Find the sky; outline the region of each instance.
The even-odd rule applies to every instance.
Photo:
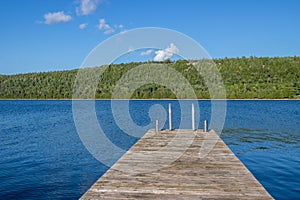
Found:
[[[296,0],[159,0],[25,0],[0,0],[0,74],[12,74],[34,72],[64,70],[78,68],[92,49],[100,43],[116,34],[133,29],[147,27],[160,27],[174,30],[187,35],[203,46],[212,58],[262,56],[300,56],[300,1]],[[166,59],[181,50],[171,43],[163,49],[154,51],[149,49],[143,53],[153,54],[153,60]],[[170,49],[171,55],[165,53]]]

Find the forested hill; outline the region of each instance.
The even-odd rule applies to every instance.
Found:
[[[215,59],[216,66],[220,71],[226,88],[227,98],[232,99],[238,98],[243,99],[249,98],[268,99],[281,99],[285,98],[294,99],[300,99],[300,57],[277,57],[271,58],[265,57],[261,58],[253,57],[247,58],[243,57],[241,58],[233,58]],[[71,99],[73,90],[74,82],[77,74],[77,70],[70,70],[70,71],[36,73],[13,75],[0,75],[0,99]],[[142,63],[123,64],[111,65],[107,67],[99,83],[95,98],[111,98],[111,94],[118,80],[129,70],[141,64]],[[175,69],[187,79],[193,87],[198,98],[203,99],[210,98],[208,90],[203,80],[190,65],[188,61],[179,60],[173,63],[168,63],[169,66]],[[153,98],[176,98],[174,94],[166,87],[153,84],[149,84],[141,87],[135,91],[131,98],[138,98],[142,99]]]

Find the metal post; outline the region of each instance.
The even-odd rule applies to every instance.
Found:
[[[192,130],[195,130],[195,113],[194,104],[192,104]]]
[[[169,130],[172,130],[172,115],[171,104],[169,104]]]
[[[208,132],[207,121],[208,120],[204,120],[204,132]]]
[[[156,127],[155,130],[157,134],[159,131],[159,123],[157,119],[156,121]]]

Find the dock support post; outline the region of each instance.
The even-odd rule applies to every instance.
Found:
[[[195,111],[194,104],[192,104],[192,130],[195,130]]]
[[[171,132],[172,128],[172,116],[171,103],[169,105],[169,129]]]
[[[159,131],[159,124],[158,120],[156,120],[156,124],[155,131],[157,134]]]
[[[207,121],[208,120],[204,120],[204,130],[203,128],[204,132],[208,132]]]

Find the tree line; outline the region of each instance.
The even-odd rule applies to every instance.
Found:
[[[296,56],[294,57],[250,57],[213,59],[214,64],[219,71],[226,90],[227,99],[286,99],[300,99],[300,57]],[[66,71],[33,73],[11,75],[0,75],[0,99],[72,99],[74,90],[80,90],[82,98],[91,98],[91,94],[85,94],[88,88],[77,88],[75,80],[77,76],[78,70],[70,70]],[[93,98],[100,99],[107,99],[111,98],[114,90],[120,79],[129,76],[135,80],[140,80],[147,75],[143,74],[143,70],[137,71],[133,74],[130,74],[130,70],[134,71],[135,67],[145,64],[149,64],[149,62],[141,63],[134,62],[125,64],[112,64],[108,66],[96,67],[87,69],[86,80],[93,80],[97,81],[95,91],[94,89]],[[172,85],[174,81],[182,76],[190,83],[198,99],[210,99],[210,94],[204,78],[200,76],[196,68],[191,64],[196,61],[180,60],[173,62],[169,60],[164,62],[156,63],[168,65],[172,69],[176,70],[177,74],[168,76],[168,73],[161,77],[156,78],[165,78],[167,82],[169,80]],[[142,99],[161,98],[176,98],[176,94],[168,87],[153,83],[148,83],[137,88],[132,93],[130,98]],[[126,93],[129,88],[135,87],[135,83],[126,82],[118,89],[122,92]],[[95,74],[101,71],[102,75],[99,79],[95,78]],[[93,77],[88,76],[93,73]],[[93,71],[90,74],[88,70]],[[183,98],[190,98],[188,96]]]

